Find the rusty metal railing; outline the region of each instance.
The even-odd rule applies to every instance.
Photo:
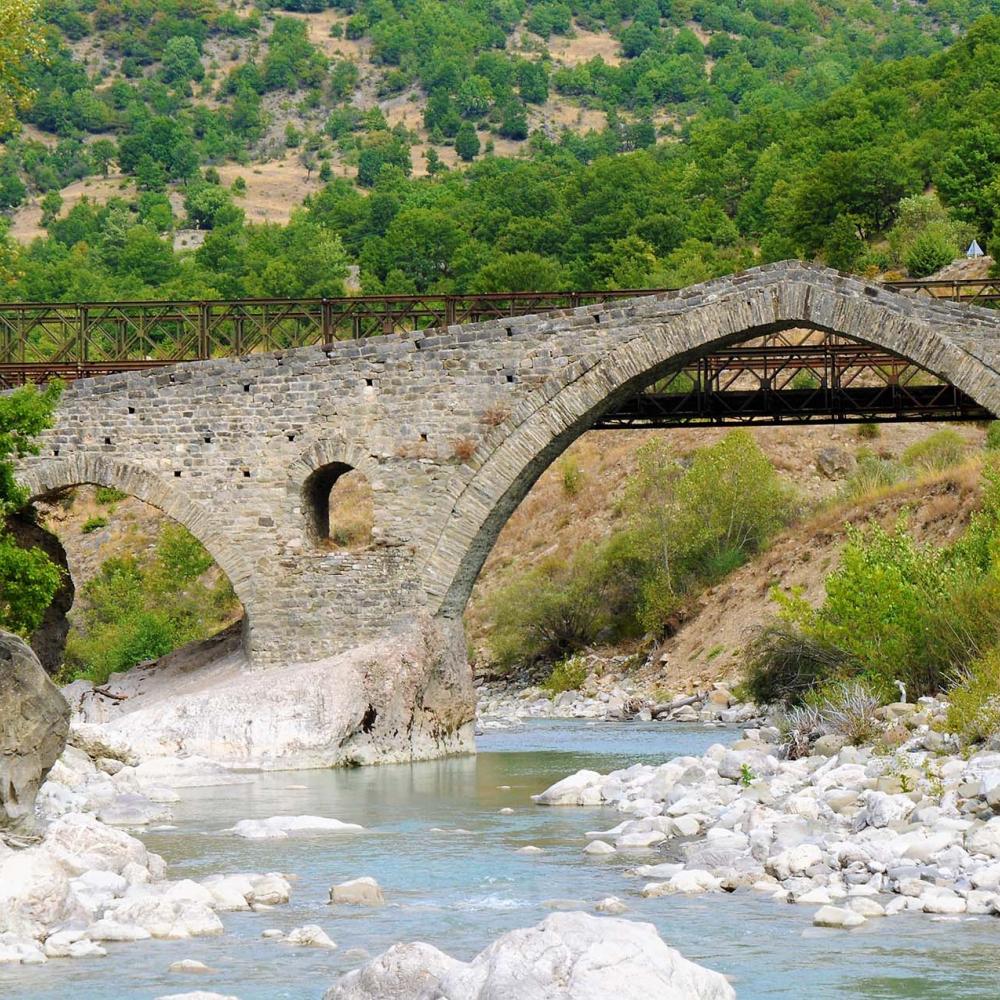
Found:
[[[526,292],[463,295],[398,295],[305,299],[271,299],[49,303],[0,303],[0,388],[57,377],[71,379],[188,361],[238,356],[387,334],[559,310],[641,296],[670,293],[672,289],[630,289],[605,291]],[[978,305],[1000,302],[1000,279],[965,279],[950,281],[893,281],[884,286],[900,292]]]

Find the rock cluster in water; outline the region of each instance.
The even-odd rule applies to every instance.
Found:
[[[598,918],[579,912],[554,913],[535,927],[511,931],[498,939],[468,963],[457,961],[430,945],[418,942],[394,946],[362,967],[345,975],[325,993],[325,1000],[481,1000],[485,998],[509,998],[519,1000],[659,1000],[732,1000],[736,995],[724,976],[689,961],[662,940],[653,925],[608,917]]]
[[[665,703],[659,702],[649,694],[630,687],[615,685],[609,690],[589,693],[581,690],[564,691],[554,696],[537,686],[517,690],[510,684],[493,682],[481,684],[477,690],[479,700],[477,727],[479,732],[509,728],[529,719],[571,718],[610,721],[630,720],[730,724],[746,723],[758,718],[760,712],[754,704],[739,701],[722,683],[699,695]]]
[[[127,942],[158,938],[174,940],[223,933],[219,912],[255,910],[289,902],[290,882],[279,873],[244,873],[212,876],[199,881],[167,879],[165,861],[118,826],[142,826],[170,818],[169,803],[178,797],[173,787],[239,781],[245,778],[202,759],[139,762],[125,745],[92,726],[72,727],[68,744],[39,793],[36,808],[44,834],[18,850],[0,841],[0,963],[35,964],[58,958],[76,958],[105,955],[105,942]]]
[[[817,907],[814,920],[820,926],[850,928],[907,910],[943,915],[1000,913],[1000,753],[985,751],[965,757],[940,753],[944,704],[923,698],[919,705],[894,705],[882,710],[887,725],[910,738],[896,751],[849,746],[841,736],[823,737],[806,757],[786,759],[774,728],[754,728],[730,748],[715,744],[702,757],[680,757],[658,766],[639,764],[605,775],[583,769],[534,797],[539,804],[553,806],[612,805],[627,817],[610,829],[588,833],[587,854],[643,853],[649,862],[633,869],[644,897],[752,889],[772,894],[778,900]]]

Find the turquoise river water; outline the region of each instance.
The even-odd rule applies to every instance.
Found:
[[[536,923],[550,912],[546,900],[580,900],[580,909],[609,894],[626,900],[631,918],[653,921],[665,939],[691,959],[729,975],[740,998],[940,998],[968,1000],[1000,997],[1000,921],[993,918],[939,919],[906,914],[847,932],[812,928],[812,908],[780,904],[753,892],[644,900],[637,895],[641,880],[623,874],[629,866],[669,859],[665,856],[592,858],[581,853],[584,831],[611,827],[622,817],[611,809],[537,808],[528,797],[583,766],[605,772],[638,761],[656,763],[736,738],[734,731],[665,724],[622,724],[546,721],[481,737],[477,757],[377,768],[263,774],[250,784],[187,790],[174,809],[176,829],[142,835],[150,847],[165,856],[173,879],[239,871],[278,871],[296,875],[291,903],[262,914],[223,914],[225,935],[184,941],[110,945],[108,958],[52,961],[40,967],[0,968],[0,997],[22,1000],[142,1000],[198,989],[238,995],[242,1000],[317,1000],[339,974],[360,963],[345,951],[362,947],[373,955],[400,940],[425,940],[466,960],[504,931]],[[361,835],[311,836],[252,842],[223,832],[237,821],[283,814],[317,814],[365,825]],[[362,875],[375,876],[385,891],[388,905],[376,911],[326,905],[329,885]],[[316,922],[341,946],[337,951],[292,947],[259,937],[265,927],[290,928]],[[195,976],[168,973],[170,963],[185,958],[201,959],[216,971]],[[529,843],[544,848],[542,855],[519,855],[516,849]]]

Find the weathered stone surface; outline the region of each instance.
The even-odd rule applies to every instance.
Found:
[[[830,479],[837,479],[846,476],[855,466],[855,460],[851,454],[843,449],[830,446],[819,450],[816,455],[816,466],[823,475]]]
[[[428,1000],[441,995],[435,992],[441,978],[453,968],[462,964],[430,945],[420,942],[395,945],[362,967],[343,976],[325,993],[324,1000]]]
[[[145,793],[145,780],[172,785],[220,783],[243,780],[241,775],[214,765],[221,773],[215,777],[199,766],[189,781],[175,769],[200,758],[260,768],[321,767],[416,760],[472,751],[475,696],[461,632],[450,623],[422,618],[413,627],[321,661],[271,666],[266,670],[250,671],[240,650],[191,672],[173,663],[147,671],[137,667],[127,675],[129,698],[111,704],[105,699],[84,704],[90,718],[105,720],[102,730],[121,739],[140,754],[159,758],[135,769]],[[240,832],[250,836],[284,835],[288,831],[256,821],[242,824]]]
[[[600,918],[581,912],[554,913],[536,926],[506,933],[467,964],[455,961],[427,944],[397,945],[362,968],[343,977],[326,993],[325,1000],[502,1000],[607,1000],[608,996],[628,1000],[730,1000],[736,995],[724,976],[692,963],[664,943],[653,925],[608,917]]]
[[[45,673],[36,655],[24,641],[10,633],[0,632],[0,765],[0,828],[21,832],[31,831],[34,824],[34,804],[40,785],[62,752],[68,735],[69,706]]]
[[[767,332],[809,325],[876,344],[935,371],[992,412],[1000,412],[1000,385],[994,375],[1000,318],[992,311],[907,296],[814,266],[786,261],[670,293],[548,314],[403,334],[77,381],[63,394],[56,426],[43,436],[41,453],[24,459],[18,472],[36,498],[82,482],[116,487],[165,511],[200,538],[228,575],[247,612],[245,639],[252,661],[262,664],[317,661],[413,623],[418,612],[457,620],[497,534],[544,468],[613,404],[654,379],[672,360]],[[335,550],[318,538],[309,484],[337,464],[361,471],[371,483],[374,497],[374,542],[362,551]]]
[[[368,877],[361,877],[331,887],[329,895],[330,904],[339,904],[365,906],[380,906],[384,904],[384,896],[380,886],[374,878]]]

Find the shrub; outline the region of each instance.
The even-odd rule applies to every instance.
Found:
[[[580,549],[568,564],[552,556],[498,592],[490,603],[494,623],[489,642],[493,658],[500,667],[510,667],[518,663],[559,659],[593,642],[609,618],[600,555],[592,545]]]
[[[85,521],[81,528],[82,533],[89,534],[94,532],[108,525],[109,522],[107,518],[102,516],[92,516]]]
[[[971,664],[961,675],[949,693],[949,705],[947,717],[948,730],[956,735],[964,746],[986,740],[1000,732],[1000,648],[994,647],[985,655]]]
[[[95,497],[97,503],[103,505],[113,505],[125,499],[127,494],[114,488],[101,486],[96,488]]]
[[[904,464],[915,469],[939,471],[959,463],[964,456],[966,448],[965,440],[953,429],[943,429],[930,435],[925,439],[910,446],[904,452],[902,458]]]
[[[744,685],[753,701],[759,704],[782,704],[794,706],[801,703],[809,692],[832,677],[849,675],[857,669],[857,665],[845,651],[785,619],[778,619],[759,630],[748,643],[744,653],[746,672]]]
[[[989,423],[986,433],[985,446],[987,450],[993,451],[1000,450],[1000,420],[994,420]]]
[[[730,572],[766,541],[791,515],[791,495],[749,433],[733,431],[716,444],[695,453],[687,470],[674,460],[661,441],[653,440],[638,449],[638,470],[626,484],[622,507],[628,526],[614,532],[603,545],[582,547],[569,562],[551,560],[503,588],[492,600],[492,613],[496,623],[491,644],[494,657],[501,666],[527,660],[560,658],[594,641],[603,630],[618,638],[644,632],[663,633],[670,625],[687,593]],[[577,472],[567,457],[562,465],[564,488],[568,493],[577,488]]]
[[[869,440],[878,438],[881,434],[880,424],[868,422],[860,423],[855,426],[855,435],[861,440]]]
[[[212,635],[229,622],[238,603],[226,578],[213,578],[209,572],[215,564],[200,543],[183,527],[172,524],[165,527],[154,550],[152,561],[144,567],[134,558],[115,558],[104,561],[97,575],[80,590],[82,615],[69,634],[62,678],[68,681],[82,676],[96,683],[105,683],[111,673],[128,669],[137,663],[166,654],[186,642]]]
[[[871,524],[866,531],[851,531],[839,568],[827,578],[824,603],[815,610],[795,595],[781,597],[782,616],[756,636],[747,646],[748,687],[758,701],[800,701],[807,691],[831,682],[861,679],[878,695],[892,696],[895,681],[902,681],[912,697],[943,690],[949,682],[996,646],[1000,628],[1000,470],[986,468],[982,507],[959,542],[944,548],[916,544],[901,520],[892,532]]]
[[[855,502],[889,488],[904,479],[904,470],[895,462],[869,454],[860,455],[855,468],[845,480],[839,492],[840,499]]]
[[[873,742],[881,732],[882,727],[876,713],[886,699],[881,693],[859,680],[853,680],[822,689],[814,703],[818,711],[822,726],[826,731],[842,735],[854,746]]]
[[[788,759],[795,760],[808,755],[812,741],[822,732],[822,720],[817,709],[810,705],[797,705],[777,717],[776,724],[785,747]]]
[[[575,496],[579,493],[583,480],[583,473],[575,456],[566,456],[560,464],[561,479],[564,493],[568,496]]]
[[[585,662],[577,658],[570,658],[555,664],[543,685],[544,689],[554,696],[566,691],[579,690],[585,681],[588,674],[588,670]]]

